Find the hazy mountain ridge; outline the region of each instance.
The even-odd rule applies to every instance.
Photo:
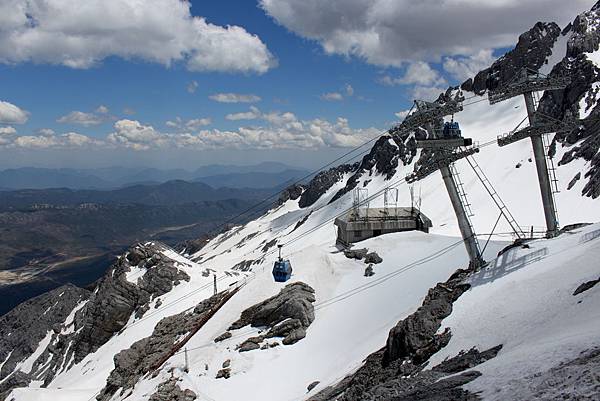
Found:
[[[303,177],[307,173],[304,169],[293,168],[281,163],[273,162],[265,162],[260,164],[247,166],[227,165],[209,165],[200,167],[193,171],[181,169],[173,169],[165,170],[153,168],[112,167],[89,169],[59,168],[61,169],[27,167],[4,170],[0,171],[0,190],[61,188],[106,190],[139,184],[157,184],[175,180],[196,181],[204,181],[216,187],[232,187],[239,188],[256,186],[258,188],[280,185],[288,181]],[[223,180],[223,185],[218,183]]]
[[[163,400],[161,389],[171,385],[191,398],[220,400],[249,399],[281,401],[286,399],[339,400],[509,400],[561,397],[575,391],[594,398],[598,388],[591,373],[597,364],[600,288],[591,282],[597,280],[600,225],[582,226],[559,237],[506,248],[510,241],[492,240],[484,254],[491,267],[480,274],[458,269],[469,264],[460,240],[456,236],[456,222],[437,174],[423,181],[423,210],[435,222],[431,235],[419,232],[395,233],[367,240],[359,245],[377,253],[383,261],[371,267],[375,275],[366,278],[367,263],[347,258],[336,246],[332,219],[352,207],[352,187],[367,188],[372,195],[402,179],[420,163],[421,157],[412,151],[409,136],[394,140],[385,135],[359,165],[342,166],[316,177],[310,184],[287,191],[282,203],[257,219],[218,235],[192,254],[179,254],[151,242],[130,249],[115,263],[88,303],[82,301],[73,310],[73,316],[56,327],[46,327],[48,342],[40,341],[38,347],[13,357],[8,348],[0,348],[0,361],[4,359],[0,379],[19,378],[10,394],[17,401],[30,401],[42,395],[71,401],[94,398],[100,394],[112,400]],[[280,292],[282,285],[274,283],[270,273],[277,243],[285,243],[284,251],[295,267],[291,282],[305,282],[315,289],[315,318],[302,339],[295,345],[282,345],[280,337],[266,338],[261,327],[233,327],[240,317]],[[513,158],[525,161],[530,154],[529,143],[509,150],[482,149],[485,169],[520,221],[533,222],[540,209],[534,172],[526,166],[516,169]],[[213,296],[213,274],[217,276],[220,291],[243,283],[247,284],[197,332],[169,322],[188,317]],[[598,206],[582,181],[563,193],[561,206],[566,223],[599,220]],[[156,340],[154,331],[158,326],[161,338],[193,334],[187,345],[189,352],[166,353],[157,369],[143,365],[145,345]],[[542,23],[523,36],[535,39],[522,43],[524,51],[509,53],[495,66],[537,63],[539,54],[527,51],[545,31]],[[514,112],[517,101],[503,105],[509,118],[483,122],[484,128],[464,132],[489,140],[489,124],[496,130],[513,128],[521,117]],[[473,195],[479,233],[492,226],[497,217],[497,209]],[[459,115],[463,124],[471,129],[497,111],[483,102]],[[589,172],[589,165],[575,162],[559,166],[563,188],[573,174]],[[600,134],[593,124],[582,136],[558,149],[563,154]],[[459,165],[470,195],[477,193],[474,179]],[[556,35],[543,47],[543,65],[555,49]],[[409,204],[409,190],[402,186],[400,205]],[[270,380],[266,386],[255,386],[266,378],[280,377],[284,371],[286,380]],[[562,105],[579,108],[580,95]],[[371,200],[371,207],[382,207],[382,197]],[[307,201],[299,203],[308,187],[312,189]],[[573,87],[551,96],[568,96]],[[98,328],[103,335],[92,339],[93,328]],[[580,63],[587,64],[587,55],[579,55]],[[155,285],[157,276],[167,289]],[[583,283],[588,290],[576,292]],[[171,340],[160,352],[174,345]]]

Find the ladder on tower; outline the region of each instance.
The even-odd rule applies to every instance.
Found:
[[[549,177],[551,184],[553,203],[557,205],[556,194],[560,193],[559,185],[559,181],[556,175],[556,168],[554,162],[554,158],[549,155],[550,144],[546,135],[542,135],[542,138],[545,150],[545,156],[547,160],[548,169]],[[558,210],[556,207],[555,213],[558,226],[560,221]]]
[[[453,177],[457,185],[458,192],[463,204],[468,217],[473,217],[474,213],[472,212],[471,205],[468,200],[465,189],[464,190],[464,185],[460,177],[460,175],[453,162],[449,166],[449,167]],[[468,224],[471,224],[470,220]]]
[[[471,232],[475,233],[474,227],[472,223],[471,219],[474,215],[471,209],[471,205],[468,200],[463,184],[458,171],[452,162],[448,167],[454,181],[455,181],[458,193],[461,200],[463,204],[464,209],[466,213],[466,222],[470,228]],[[474,245],[476,248],[479,255],[481,255],[481,248],[479,243],[475,238]]]
[[[519,238],[525,238],[526,235],[508,208],[487,177],[477,162],[474,157],[467,157],[466,159],[472,169],[498,208],[503,217],[507,221],[514,233]]]

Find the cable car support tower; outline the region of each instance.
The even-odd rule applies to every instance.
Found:
[[[496,89],[489,91],[488,98],[491,105],[522,95],[524,96],[529,122],[529,126],[498,137],[497,142],[500,147],[513,143],[526,138],[530,138],[532,144],[547,229],[546,237],[550,238],[557,235],[559,227],[553,189],[547,162],[543,135],[548,133],[570,131],[576,128],[576,124],[569,122],[565,123],[544,115],[537,111],[534,96],[535,92],[550,90],[558,90],[566,88],[571,82],[570,77],[549,77],[524,67],[509,83]]]
[[[422,179],[439,170],[442,176],[458,221],[459,227],[470,261],[470,268],[477,269],[485,265],[480,248],[469,217],[471,215],[468,202],[457,172],[452,163],[478,152],[478,148],[472,146],[472,140],[468,138],[462,138],[458,125],[452,122],[448,129],[443,130],[444,134],[450,132],[451,134],[438,137],[435,125],[439,126],[445,116],[452,115],[463,110],[462,101],[465,99],[461,96],[441,104],[415,100],[416,110],[405,119],[395,132],[414,131],[424,128],[427,132],[427,140],[417,140],[417,147],[431,152],[431,157],[414,172],[406,177],[406,183],[413,183]]]

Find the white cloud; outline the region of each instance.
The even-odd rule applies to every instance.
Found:
[[[28,135],[15,137],[13,141],[4,143],[2,145],[13,148],[13,147],[28,149],[70,149],[81,148],[93,145],[100,146],[104,146],[104,143],[81,134],[73,132],[69,132],[58,136],[46,131],[45,134],[37,135]]]
[[[203,118],[193,119],[185,121],[179,117],[177,117],[173,120],[168,121],[164,124],[169,127],[180,131],[183,130],[190,130],[195,131],[203,127],[211,124],[212,120],[209,118]]]
[[[14,127],[10,126],[6,126],[8,127],[0,127],[0,136],[1,136],[8,135],[6,136],[14,135],[18,132],[17,131]]]
[[[211,100],[222,103],[255,103],[261,101],[261,99],[259,96],[252,94],[247,94],[225,93],[219,93],[208,96]]]
[[[400,77],[394,78],[389,76],[385,76],[381,79],[382,83],[392,86],[397,85],[418,85],[422,86],[445,85],[447,84],[446,80],[440,76],[439,72],[434,69],[426,62],[418,61],[420,62],[414,62],[409,64],[404,75]]]
[[[347,96],[353,96],[354,94],[354,89],[350,84],[346,84],[344,88]]]
[[[262,114],[258,108],[254,106],[251,106],[249,111],[247,112],[242,112],[227,114],[225,117],[226,119],[231,121],[248,120],[252,120],[260,118]]]
[[[104,117],[93,113],[89,113],[78,111],[73,111],[68,114],[57,119],[57,123],[74,124],[81,125],[87,127],[102,124],[104,121]]]
[[[399,120],[403,120],[407,117],[410,112],[410,110],[402,110],[404,111],[400,111],[396,113],[395,112],[395,116],[397,116]]]
[[[468,57],[447,57],[444,59],[443,68],[455,78],[461,82],[473,77],[480,71],[488,67],[493,63],[495,59],[493,56],[493,50],[489,49],[479,51],[479,52]]]
[[[51,129],[47,128],[43,128],[43,129],[38,130],[38,134],[44,136],[53,136],[55,135],[55,131]]]
[[[327,101],[339,101],[343,100],[343,96],[341,93],[337,92],[331,92],[329,93],[325,93],[321,95],[320,96],[321,99]]]
[[[0,124],[23,124],[27,122],[29,115],[27,111],[23,110],[17,106],[8,102],[0,101]]]
[[[146,150],[155,147],[163,147],[166,143],[166,138],[151,126],[142,125],[139,121],[125,119],[117,121],[114,125],[115,132],[108,135],[107,140],[114,145],[119,145],[136,150]]]
[[[404,0],[302,0],[260,0],[261,7],[279,23],[300,36],[317,41],[326,53],[358,57],[376,65],[401,67],[405,62],[440,60],[442,56],[473,55],[481,49],[506,47],[514,44],[519,34],[529,29],[538,21],[556,21],[563,26],[574,18],[576,14],[592,6],[594,0],[485,0],[430,0],[426,1]]]
[[[195,93],[198,88],[199,85],[197,81],[193,81],[188,84],[186,89],[188,93],[192,94]]]
[[[106,114],[110,111],[109,110],[106,106],[102,105],[101,105],[94,111],[97,113],[102,114]]]
[[[0,62],[8,64],[27,62],[57,64],[75,68],[88,68],[111,56],[140,59],[169,66],[174,63],[182,63],[191,71],[221,71],[251,73],[264,73],[276,65],[276,61],[259,37],[249,33],[242,27],[229,25],[224,27],[209,23],[203,18],[190,15],[190,1],[174,0],[154,0],[150,3],[137,0],[88,0],[84,2],[72,0],[4,0],[0,8]]]

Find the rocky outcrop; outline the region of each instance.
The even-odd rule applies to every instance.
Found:
[[[96,350],[107,341],[117,332],[123,328],[133,313],[140,318],[149,308],[149,303],[154,299],[168,292],[182,280],[188,281],[189,277],[186,273],[176,267],[175,262],[163,255],[161,246],[149,243],[132,247],[124,257],[120,257],[112,269],[101,281],[95,293],[86,308],[84,325],[74,348],[75,356],[75,362],[82,360],[87,354]],[[134,283],[129,282],[126,277],[127,273],[135,267],[145,270],[145,274]]]
[[[305,189],[303,185],[297,183],[288,187],[280,193],[280,195],[277,201],[277,205],[281,205],[290,200],[296,200],[300,198]]]
[[[417,153],[416,142],[414,136],[411,132],[397,133],[392,129],[389,134],[379,138],[375,143],[369,154],[365,155],[356,169],[356,171],[348,180],[344,188],[337,192],[330,202],[331,203],[335,201],[358,186],[358,184],[363,176],[383,175],[387,179],[391,179],[396,172],[400,161],[405,165],[410,164],[413,160]]]
[[[122,392],[133,387],[139,378],[155,369],[159,363],[169,356],[173,349],[175,343],[185,335],[191,332],[195,327],[224,297],[227,293],[220,293],[201,302],[190,312],[185,312],[164,318],[155,326],[152,335],[136,342],[129,348],[118,353],[114,358],[115,367],[108,377],[106,385],[96,400],[109,400],[118,389],[122,389]]]
[[[538,22],[535,26],[528,31],[520,35],[518,42],[514,49],[508,52],[488,68],[478,73],[475,77],[464,82],[460,87],[464,90],[469,91],[482,96],[488,89],[494,89],[511,81],[523,67],[535,70],[540,69],[545,63],[547,59],[552,53],[552,49],[555,42],[561,33],[560,27],[555,23],[548,23]]]
[[[423,362],[446,345],[451,337],[448,330],[441,334],[436,334],[441,325],[442,320],[450,315],[453,303],[466,291],[470,288],[470,285],[462,283],[469,271],[458,270],[446,283],[438,283],[434,288],[430,289],[422,304],[417,311],[399,323],[390,330],[382,361],[383,365],[389,365],[393,360],[408,358],[418,364]]]
[[[577,287],[578,288],[574,291],[573,296],[575,296],[589,290],[598,284],[600,284],[600,278],[596,279],[598,280],[593,280],[583,283]]]
[[[197,395],[193,391],[188,389],[182,390],[179,385],[179,379],[175,378],[171,378],[168,380],[160,384],[157,390],[149,399],[149,401],[193,401],[197,399]]]
[[[362,367],[336,385],[325,389],[309,399],[313,401],[345,401],[362,400],[366,401],[401,400],[437,400],[441,401],[460,400],[477,400],[477,396],[460,387],[479,376],[478,372],[467,370],[496,356],[502,346],[481,352],[475,349],[463,352],[431,369],[424,370],[425,362],[435,353],[448,343],[451,333],[447,330],[441,334],[437,334],[443,319],[451,313],[452,305],[469,286],[462,283],[470,271],[459,270],[444,283],[440,283],[430,290],[421,307],[414,313],[398,323],[390,332],[385,347],[367,357]]]
[[[248,325],[255,327],[265,327],[269,329],[266,334],[248,339],[240,345],[239,350],[243,352],[260,348],[260,344],[267,338],[283,337],[283,345],[289,345],[295,343],[306,336],[306,330],[314,320],[314,308],[313,304],[315,301],[314,290],[305,283],[297,282],[288,285],[281,290],[279,294],[266,300],[243,311],[239,319],[230,326],[229,330],[236,330]]]
[[[351,165],[344,164],[319,173],[309,182],[299,201],[299,206],[303,208],[311,206],[336,183],[346,174],[354,171],[358,168],[358,164],[356,163]]]
[[[11,375],[9,379],[2,382],[0,393],[8,391],[12,388],[26,385],[31,379],[44,380],[46,376],[53,375],[54,371],[50,369],[43,374],[37,371],[38,365],[34,365],[29,375],[19,371],[13,373],[17,364],[32,355],[47,335],[57,336],[56,331],[60,332],[61,326],[76,306],[87,299],[90,295],[89,291],[70,285],[66,285],[39,296],[31,299],[21,304],[0,318],[0,364],[4,361],[0,374],[0,381]],[[54,351],[58,354],[60,344],[54,344]]]

